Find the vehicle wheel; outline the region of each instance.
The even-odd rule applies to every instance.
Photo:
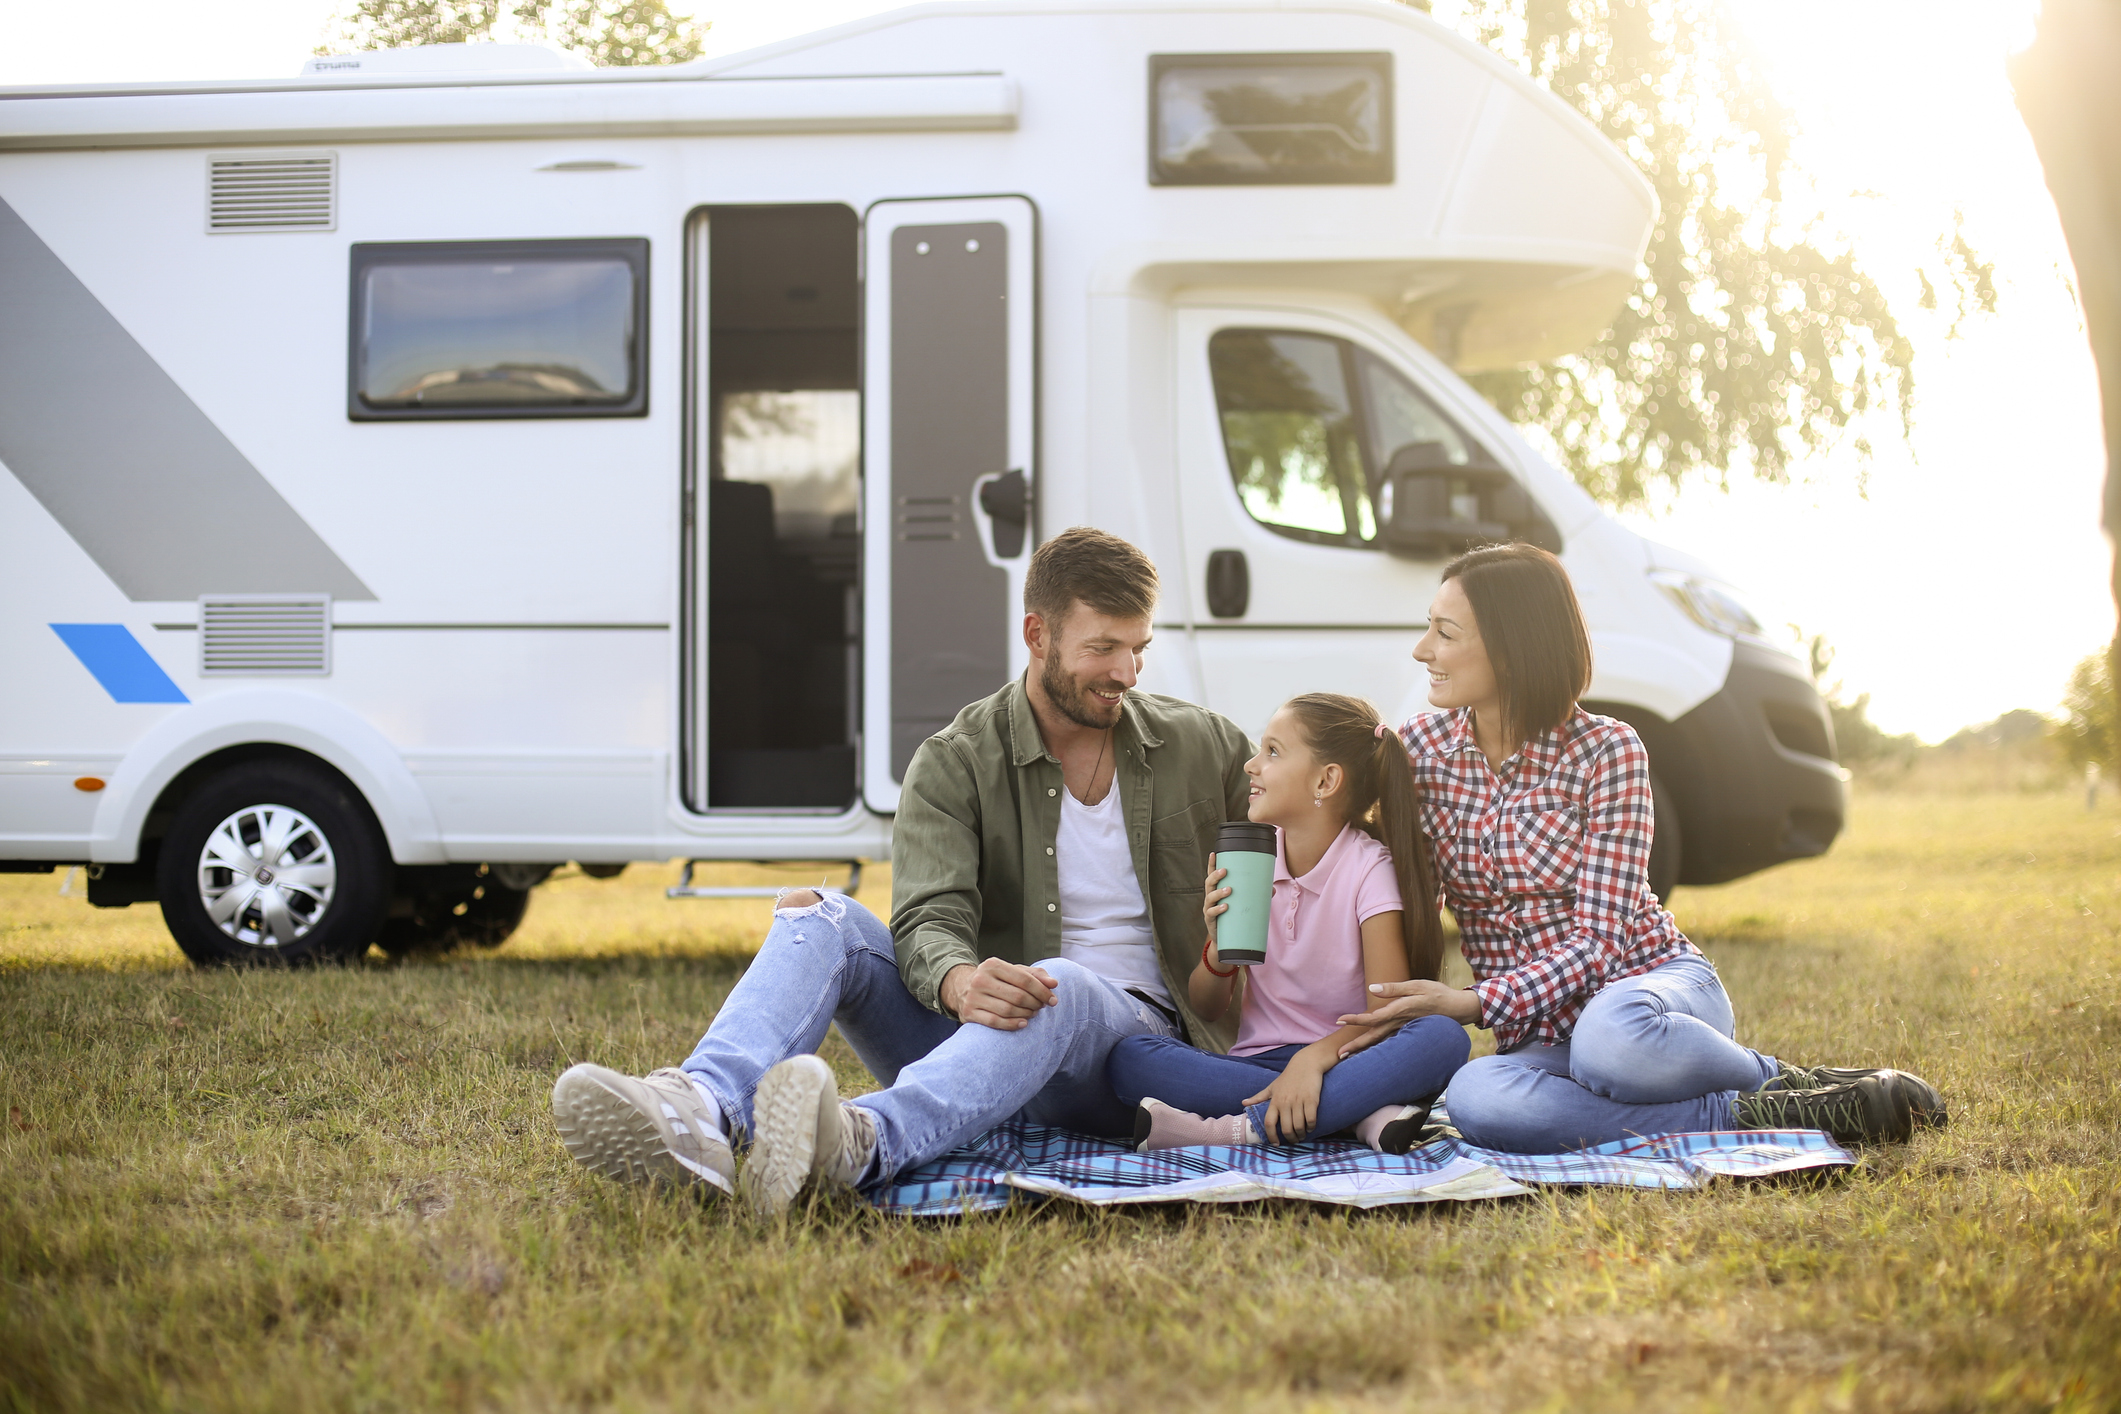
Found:
[[[180,805],[161,844],[156,887],[166,925],[181,949],[198,965],[302,965],[353,960],[365,953],[380,927],[390,895],[393,867],[385,841],[365,803],[342,781],[315,767],[284,761],[260,761],[234,766],[212,778]]]
[[[1653,771],[1651,777],[1654,819],[1654,831],[1648,869],[1649,884],[1660,902],[1667,905],[1678,883],[1683,855],[1683,831],[1675,799]]]
[[[490,866],[482,865],[401,871],[411,911],[386,918],[376,942],[391,957],[443,954],[465,944],[485,948],[499,947],[516,929],[527,912],[529,889],[511,888],[499,882]]]

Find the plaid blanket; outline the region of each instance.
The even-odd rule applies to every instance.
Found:
[[[1383,1156],[1352,1142],[1324,1142],[1288,1148],[1199,1147],[1138,1154],[1122,1144],[1045,1127],[1009,1122],[867,1194],[882,1211],[908,1216],[950,1216],[1005,1207],[1014,1199],[1060,1197],[1097,1205],[1180,1201],[1237,1202],[1283,1197],[1361,1207],[1505,1197],[1528,1193],[1530,1185],[1604,1185],[1695,1189],[1720,1176],[1754,1176],[1854,1164],[1853,1156],[1819,1131],[1738,1131],[1679,1134],[1611,1143],[1578,1152],[1528,1156],[1481,1149],[1446,1134],[1403,1156]]]

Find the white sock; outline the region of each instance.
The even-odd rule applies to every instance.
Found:
[[[702,1097],[717,1136],[727,1143],[728,1139],[727,1119],[720,1100],[701,1078],[687,1071],[686,1077]]]

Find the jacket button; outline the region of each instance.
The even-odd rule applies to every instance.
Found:
[[[1045,850],[1046,855],[1051,856],[1055,853],[1054,847],[1048,846]]]
[[[1049,798],[1057,795],[1057,790],[1054,788],[1049,788],[1047,792]]]
[[[1046,906],[1048,913],[1056,911],[1057,905],[1049,902]]]

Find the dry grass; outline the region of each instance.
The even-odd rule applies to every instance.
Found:
[[[1490,1204],[1357,1214],[1292,1206],[1097,1212],[1050,1208],[947,1222],[899,1222],[839,1203],[764,1230],[729,1209],[620,1189],[574,1171],[549,1129],[548,1083],[571,1058],[642,1069],[681,1057],[734,980],[766,919],[764,904],[665,903],[671,871],[637,868],[613,884],[563,877],[542,889],[523,934],[496,954],[304,975],[202,974],[185,969],[151,909],[94,913],[46,876],[0,877],[0,1407],[17,1409],[1138,1408],[1844,1409],[2121,1408],[2121,1066],[2121,809],[2087,814],[2078,795],[1861,796],[1850,833],[1829,859],[1679,898],[1680,919],[1724,969],[1752,1043],[1800,1059],[1891,1061],[1922,1070],[1950,1093],[1954,1125],[1834,1183],[1730,1185],[1700,1194],[1560,1193]]]

